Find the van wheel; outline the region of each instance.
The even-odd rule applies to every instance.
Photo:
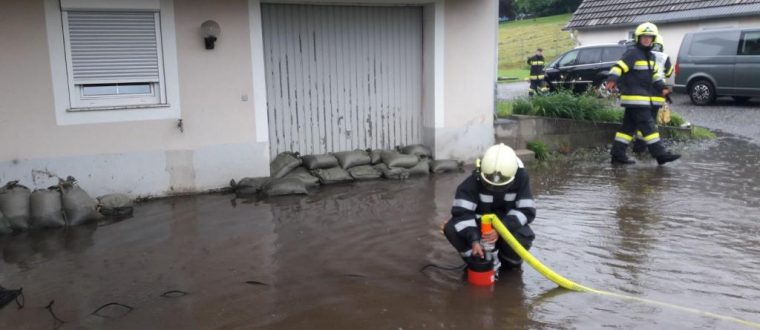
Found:
[[[735,102],[741,104],[747,102],[750,98],[751,97],[741,96],[735,96],[731,97],[733,98]]]
[[[705,105],[713,102],[716,96],[715,93],[715,89],[712,84],[712,83],[705,79],[701,79],[695,81],[690,84],[689,90],[689,94],[692,102],[697,105]]]

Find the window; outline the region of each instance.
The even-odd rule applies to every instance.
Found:
[[[601,57],[602,49],[600,48],[590,48],[581,50],[576,62],[576,65],[593,64],[599,63],[601,61]]]
[[[603,49],[602,56],[602,62],[615,62],[621,59],[625,51],[625,47],[607,47]]]
[[[47,39],[51,73],[55,115],[57,125],[75,125],[148,120],[179,119],[181,115],[174,9],[174,0],[146,0],[134,1],[112,0],[42,0],[44,4]]]
[[[692,43],[689,53],[692,56],[730,56],[735,55],[737,47],[736,35],[731,34],[727,34],[724,32],[710,32],[708,33],[698,33],[693,36]]]
[[[163,90],[164,82],[159,13],[154,11],[131,11],[127,10],[109,11],[91,11],[75,9],[62,11],[62,16],[70,99],[72,110],[107,107],[128,107],[165,104],[166,100]]]
[[[747,32],[743,33],[740,45],[739,55],[760,55],[760,31],[753,31],[751,32]]]
[[[574,50],[569,52],[564,56],[562,58],[559,62],[559,66],[561,67],[565,66],[574,65],[575,62],[578,55],[578,50]]]

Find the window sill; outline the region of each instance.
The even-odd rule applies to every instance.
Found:
[[[65,111],[70,112],[82,112],[105,111],[110,111],[117,110],[121,111],[126,110],[149,109],[155,109],[170,108],[170,104],[146,104],[144,105],[115,106],[92,107],[88,107],[70,108]]]

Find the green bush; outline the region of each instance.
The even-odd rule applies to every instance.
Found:
[[[527,149],[533,151],[537,160],[545,160],[548,158],[549,154],[549,150],[545,143],[544,143],[540,141],[532,141],[527,143]]]
[[[706,128],[694,126],[691,132],[691,134],[692,138],[699,139],[712,139],[716,138],[716,136],[713,132]]]
[[[667,125],[667,126],[680,127],[685,123],[685,121],[681,115],[672,111],[671,110],[670,118],[671,116],[671,120]]]
[[[501,118],[505,118],[510,116],[513,112],[512,108],[513,106],[512,102],[500,100],[499,99],[496,103],[496,109],[497,117]]]
[[[576,95],[567,90],[561,90],[557,92],[543,95],[538,95],[530,99],[535,115],[548,117],[607,122],[622,122],[623,112],[608,101],[588,92],[581,95]]]
[[[530,101],[524,98],[517,98],[512,104],[512,108],[513,114],[526,115],[534,115],[535,113],[533,107],[533,106]]]

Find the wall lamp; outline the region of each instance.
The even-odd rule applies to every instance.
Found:
[[[205,49],[214,49],[214,44],[220,34],[220,27],[218,23],[212,20],[208,20],[203,22],[201,26],[201,32],[205,42]]]

